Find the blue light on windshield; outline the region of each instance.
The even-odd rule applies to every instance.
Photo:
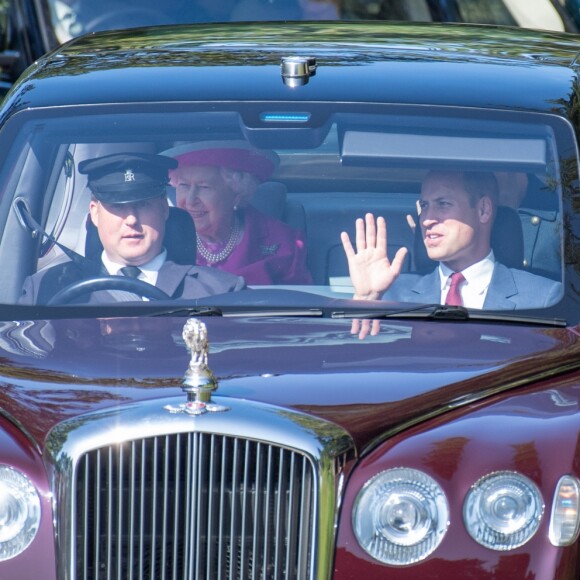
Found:
[[[277,122],[300,123],[305,123],[309,121],[311,116],[310,113],[297,113],[291,112],[287,113],[281,112],[269,112],[265,113],[261,113],[260,120],[264,122]]]

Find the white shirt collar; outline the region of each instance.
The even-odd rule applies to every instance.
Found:
[[[482,309],[490,282],[492,277],[495,264],[495,258],[492,250],[490,253],[482,260],[461,271],[465,279],[460,289],[463,302],[466,307]],[[441,303],[445,303],[445,298],[449,289],[450,281],[450,276],[455,272],[442,263],[439,263],[439,269],[441,288]]]
[[[148,282],[149,284],[156,285],[159,270],[166,260],[167,254],[166,248],[152,260],[144,264],[139,266],[141,273],[138,279]],[[121,275],[120,270],[127,265],[125,264],[120,264],[110,260],[104,251],[102,252],[101,259],[107,271],[111,275]]]

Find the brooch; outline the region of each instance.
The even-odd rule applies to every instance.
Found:
[[[278,244],[274,244],[265,246],[260,246],[261,255],[264,256],[275,255],[277,252],[280,246],[280,244],[276,243]]]

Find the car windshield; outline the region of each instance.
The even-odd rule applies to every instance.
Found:
[[[125,290],[114,285],[82,288],[62,297],[63,288],[78,281],[62,264],[84,272],[81,277],[103,279],[103,265],[148,262],[160,253],[186,270],[195,267],[196,291],[189,296],[179,285],[165,287],[166,294],[186,305],[198,304],[191,299],[203,298],[206,305],[251,301],[265,306],[281,304],[278,292],[286,292],[284,304],[316,306],[351,299],[354,291],[344,244],[347,233],[354,253],[363,248],[354,223],[368,214],[386,219],[389,261],[401,261],[400,279],[415,281],[439,271],[440,260],[447,265],[461,262],[462,245],[475,246],[482,222],[491,230],[491,253],[482,257],[522,276],[531,301],[506,300],[483,306],[491,294],[489,276],[470,281],[480,308],[498,310],[531,309],[539,316],[568,316],[563,248],[567,242],[564,214],[574,194],[576,155],[571,127],[555,116],[425,107],[340,104],[243,104],[234,106],[214,103],[210,106],[195,105],[69,107],[25,112],[14,116],[0,132],[0,230],[1,304],[85,304],[97,294]],[[438,297],[411,292],[380,297],[389,307],[440,302]],[[158,296],[115,296],[114,305],[129,300],[158,305]],[[142,244],[154,249],[140,262],[134,258]],[[167,185],[149,195],[152,178]],[[470,194],[460,200],[453,189],[457,183]],[[130,192],[131,198],[114,198],[119,192]],[[154,277],[165,275],[156,263]],[[239,277],[257,294],[244,289]]]
[[[160,3],[156,0],[104,0],[97,2],[93,0],[49,0],[49,10],[57,38],[61,43],[88,32],[162,24],[209,23],[233,21],[280,20],[370,20],[439,21],[492,24],[561,31],[569,29],[563,7],[558,8],[549,0],[458,0],[449,1],[431,0],[287,0],[170,0]]]

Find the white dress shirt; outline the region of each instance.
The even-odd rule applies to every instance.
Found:
[[[484,259],[476,263],[461,271],[465,279],[459,288],[464,307],[482,309],[491,280],[493,273],[495,262],[493,251],[491,251]],[[439,270],[441,286],[441,304],[444,304],[450,285],[450,276],[455,272],[442,263],[439,263]]]
[[[165,249],[152,260],[142,265],[138,266],[142,273],[136,278],[155,286],[157,281],[159,271],[166,260],[167,252]],[[103,251],[101,258],[103,264],[110,275],[123,275],[121,271],[127,264],[118,264],[109,259],[105,252]],[[142,297],[143,301],[148,301],[148,298]]]

